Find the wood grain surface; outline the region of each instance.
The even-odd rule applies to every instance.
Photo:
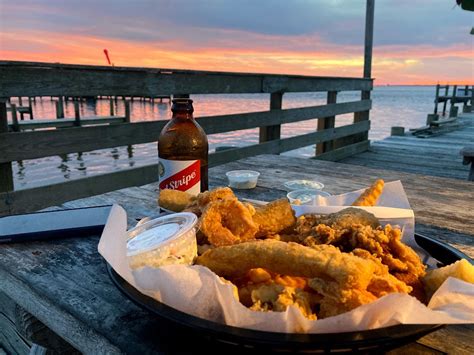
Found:
[[[461,179],[466,180],[469,175],[469,167],[463,164],[463,159],[460,151],[474,145],[474,113],[465,113],[456,118],[456,124],[441,131],[430,129],[424,138],[417,137],[410,134],[403,136],[393,136],[377,141],[372,141],[369,149],[365,152],[345,158],[340,162],[368,167],[410,172],[419,174]]]
[[[23,96],[86,96],[110,95],[115,96],[149,96],[187,94],[257,93],[286,92],[360,90],[372,90],[372,79],[337,77],[324,77],[293,75],[256,74],[202,71],[157,68],[115,67],[42,63],[15,62],[11,61],[0,61],[0,96],[4,97]]]
[[[184,339],[177,336],[173,328],[135,305],[118,291],[109,278],[104,261],[97,252],[98,236],[92,237],[7,245],[0,245],[0,290],[80,351],[87,353],[109,352],[114,353],[167,353],[181,351],[197,352],[208,346],[207,340],[194,334]],[[236,169],[247,169],[258,170],[261,175],[256,189],[236,191],[239,197],[269,201],[287,195],[282,185],[284,181],[299,178],[319,180],[326,185],[325,190],[337,194],[365,187],[377,178],[382,178],[388,181],[401,180],[416,216],[417,230],[437,239],[447,242],[474,258],[474,224],[472,212],[474,208],[474,191],[472,182],[361,167],[353,165],[273,155],[265,155],[245,159],[212,168],[209,172],[211,187],[226,185],[225,171]],[[119,203],[127,210],[129,226],[136,224],[136,219],[157,214],[156,193],[157,183],[129,188],[66,203],[55,208],[90,206],[111,203]],[[419,353],[474,353],[474,326],[449,326],[424,337],[417,342],[389,353],[394,354]]]

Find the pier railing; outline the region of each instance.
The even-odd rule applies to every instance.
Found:
[[[166,121],[123,123],[98,126],[16,132],[9,132],[6,105],[7,98],[18,96],[83,96],[116,95],[129,97],[169,95],[266,93],[270,94],[269,110],[257,112],[201,117],[196,118],[208,135],[246,129],[259,128],[260,132],[258,144],[216,152],[210,155],[209,164],[213,166],[241,158],[262,154],[277,154],[317,143],[316,159],[337,160],[368,149],[367,135],[370,125],[368,112],[371,108],[371,99],[363,99],[350,102],[337,103],[337,93],[343,91],[359,91],[366,94],[372,90],[372,80],[360,78],[301,76],[291,75],[252,74],[163,69],[91,66],[17,62],[0,62],[0,215],[9,214],[38,209],[63,202],[132,186],[141,185],[157,181],[158,177],[157,164],[88,177],[40,187],[14,191],[11,162],[150,142],[155,142]],[[300,108],[282,109],[283,94],[289,92],[327,92],[327,104]],[[318,118],[318,124],[314,132],[287,138],[280,138],[281,125]],[[354,123],[335,128],[335,116],[349,113],[354,113]]]

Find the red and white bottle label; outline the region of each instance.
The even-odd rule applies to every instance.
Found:
[[[159,158],[159,189],[171,189],[183,191],[196,195],[201,192],[200,189],[200,160],[186,160],[184,161],[170,160]]]

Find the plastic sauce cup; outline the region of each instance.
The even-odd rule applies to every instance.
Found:
[[[326,196],[331,196],[331,194],[327,192],[315,189],[300,189],[289,192],[287,195],[288,201],[289,199],[290,204],[297,204],[304,205],[311,204],[316,197],[319,196],[328,197]]]
[[[194,259],[197,255],[197,246],[195,226],[197,222],[197,217],[192,213],[185,212],[181,213],[176,213],[152,219],[128,231],[127,248],[127,258],[131,269],[134,270],[147,266],[153,268],[171,264],[180,264],[191,265]]]
[[[321,190],[324,188],[324,184],[320,182],[312,180],[289,180],[291,181],[287,181],[283,184],[285,188],[289,191],[304,189],[308,189]]]
[[[258,179],[260,173],[256,171],[248,170],[233,170],[235,171],[230,171],[226,173],[229,183],[229,187],[237,189],[252,189],[256,187]]]

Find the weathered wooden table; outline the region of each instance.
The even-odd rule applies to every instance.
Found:
[[[142,353],[202,350],[206,339],[195,337],[186,338],[174,337],[171,330],[150,313],[136,306],[115,287],[107,274],[105,262],[97,252],[98,236],[87,238],[0,246],[0,289],[4,299],[15,302],[80,351],[86,353],[110,352],[115,353]],[[474,256],[474,186],[472,182],[365,168],[359,166],[273,155],[265,155],[233,162],[210,169],[210,187],[226,185],[225,171],[236,169],[249,169],[261,171],[261,175],[256,189],[236,192],[241,197],[271,201],[286,195],[281,183],[287,180],[298,178],[315,179],[324,183],[327,191],[336,194],[364,187],[380,177],[386,181],[401,180],[405,188],[416,217],[417,231],[451,244],[472,257]],[[158,213],[156,202],[156,183],[147,186],[129,188],[89,198],[69,202],[61,206],[66,208],[119,203],[127,210],[130,225],[134,225],[138,218]],[[460,325],[446,327],[422,338],[417,342],[393,351],[393,353],[474,353],[474,326]]]

